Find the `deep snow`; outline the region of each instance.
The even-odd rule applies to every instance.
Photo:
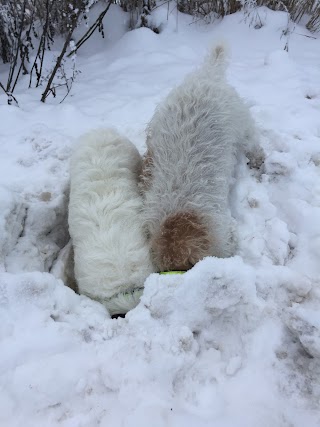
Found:
[[[318,427],[320,423],[320,176],[320,139],[319,38],[309,38],[302,27],[296,26],[289,39],[289,53],[283,50],[289,37],[281,35],[287,24],[285,13],[257,10],[264,26],[254,30],[239,12],[207,27],[183,15],[176,16],[174,10],[166,20],[167,8],[159,8],[153,19],[164,24],[160,36],[144,28],[125,33],[126,15],[114,6],[106,20],[106,40],[93,37],[78,55],[77,63],[81,72],[68,98],[61,104],[49,98],[45,106],[39,102],[41,88],[25,91],[23,81],[15,93],[21,108],[7,106],[5,97],[0,95],[0,260],[0,334],[1,340],[0,373],[0,425],[8,427],[60,426],[65,427],[126,426],[301,427]],[[101,305],[75,293],[47,271],[68,240],[66,225],[69,156],[76,138],[85,131],[98,127],[113,126],[133,141],[140,151],[144,150],[145,127],[159,101],[190,71],[202,61],[208,47],[221,39],[229,43],[231,54],[228,79],[245,99],[256,122],[267,157],[262,176],[241,165],[237,171],[237,178],[231,196],[233,214],[238,221],[240,244],[238,255],[231,259],[205,259],[184,275],[173,276],[150,275],[140,305],[123,319],[112,320]]]

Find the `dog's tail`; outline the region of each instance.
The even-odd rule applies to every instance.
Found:
[[[222,43],[219,43],[212,48],[211,51],[207,57],[205,63],[208,70],[210,74],[214,73],[215,78],[220,77],[224,77],[225,75],[226,70],[227,66],[227,50],[226,46]]]

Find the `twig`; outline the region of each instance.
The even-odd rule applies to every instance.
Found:
[[[314,37],[309,35],[301,34],[296,32],[293,34],[302,36],[313,39],[317,39],[317,37]]]
[[[0,87],[4,92],[7,95],[8,99],[7,101],[9,106],[10,105],[12,104],[12,98],[16,103],[18,107],[19,105],[19,104],[17,100],[11,92],[7,91],[1,82],[0,83]]]
[[[72,75],[68,80],[65,74],[65,78],[66,82],[65,84],[67,88],[67,92],[63,99],[60,102],[60,104],[64,101],[70,92],[74,81],[77,73],[75,69],[75,65],[74,64],[73,71]],[[70,86],[69,83],[69,79],[70,81]]]

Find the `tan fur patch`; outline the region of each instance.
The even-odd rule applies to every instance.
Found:
[[[199,216],[196,212],[178,212],[167,217],[160,229],[159,233],[152,238],[151,243],[151,247],[155,263],[160,271],[187,270],[193,267],[197,262],[205,257],[210,255],[209,250],[212,245],[212,241],[206,226]]]

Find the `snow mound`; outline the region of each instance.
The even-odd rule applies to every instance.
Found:
[[[218,426],[299,426],[300,415],[292,400],[305,399],[309,390],[319,397],[317,382],[320,362],[302,349],[309,349],[317,357],[319,325],[314,319],[314,312],[306,307],[303,312],[296,302],[282,321],[278,314],[285,301],[310,292],[310,285],[306,288],[280,268],[278,283],[274,283],[275,288],[283,287],[279,307],[274,306],[274,299],[263,299],[262,289],[269,283],[261,283],[260,272],[244,264],[239,257],[227,260],[206,258],[185,275],[167,276],[151,275],[147,281],[145,291],[139,306],[130,312],[125,319],[111,320],[101,305],[76,294],[47,273],[34,273],[2,276],[0,290],[2,355],[1,359],[0,416],[2,425],[31,427],[47,420],[47,426],[96,425],[110,423],[129,426],[151,423],[160,427],[169,422],[175,425],[207,426],[214,422]],[[316,427],[320,417],[311,408],[307,416],[309,426]],[[300,326],[291,316],[313,323],[313,336],[308,327]],[[303,346],[292,339],[285,320],[298,335]],[[307,385],[302,382],[306,373],[309,379]]]

